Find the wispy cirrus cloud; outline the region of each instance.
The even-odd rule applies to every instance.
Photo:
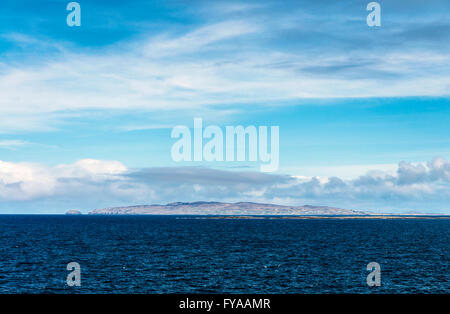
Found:
[[[26,146],[24,145],[29,145],[30,143],[25,141],[19,140],[0,140],[0,148],[13,149],[19,147]]]
[[[312,3],[302,7],[286,4],[293,10],[281,10],[275,3],[269,2],[257,8],[258,2],[244,6],[240,2],[231,4],[229,10],[207,17],[200,12],[201,20],[185,26],[177,26],[125,39],[105,47],[82,47],[57,39],[33,37],[18,33],[2,34],[15,46],[27,46],[20,61],[8,58],[9,62],[0,65],[0,118],[5,124],[10,117],[29,119],[30,115],[39,116],[35,122],[28,125],[30,130],[55,126],[55,121],[47,118],[50,114],[60,121],[65,119],[57,113],[90,110],[119,110],[176,111],[206,109],[219,112],[231,104],[242,104],[279,106],[303,99],[316,98],[392,97],[409,96],[449,96],[450,76],[450,58],[446,50],[441,48],[442,39],[423,35],[446,27],[438,15],[431,15],[413,25],[398,12],[390,25],[375,32],[369,32],[358,6],[332,6],[321,12]],[[322,19],[333,10],[335,18],[332,23]],[[42,53],[33,55],[32,51],[48,51],[49,58]],[[245,19],[239,15],[243,10],[250,15]],[[17,122],[16,129],[26,123]],[[15,132],[14,124],[9,130]]]
[[[187,54],[201,50],[220,50],[224,48],[213,44],[259,32],[263,29],[262,25],[247,22],[243,20],[230,20],[213,24],[202,26],[184,34],[175,37],[163,34],[150,39],[146,45],[141,46],[142,43],[137,43],[138,49],[143,49],[143,51],[149,58],[160,57],[166,57]]]

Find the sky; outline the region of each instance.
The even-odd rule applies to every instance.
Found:
[[[1,0],[0,10],[0,214],[63,213],[69,209],[78,209],[85,213],[96,208],[181,201],[246,201],[296,205],[311,204],[392,213],[415,212],[450,214],[450,49],[450,1],[381,1],[381,27],[369,27],[366,22],[368,0],[278,1],[144,1],[80,0],[81,26],[69,27],[66,22],[68,0]],[[195,117],[202,118],[204,126],[279,126],[279,168],[274,172],[260,172],[261,161],[175,162],[170,151],[176,139],[171,138],[171,131],[177,124],[192,128]]]

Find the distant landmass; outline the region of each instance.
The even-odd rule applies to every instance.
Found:
[[[70,211],[69,209],[66,213],[66,215],[81,215],[82,213],[81,211],[72,209]]]
[[[154,204],[156,205],[142,205],[119,207],[113,207],[93,210],[88,214],[123,215],[146,215],[150,214],[157,215],[369,215],[370,213],[361,211],[322,206],[302,205],[304,206],[289,206],[270,204],[266,204],[247,202],[228,203],[220,202],[177,202],[164,205]]]

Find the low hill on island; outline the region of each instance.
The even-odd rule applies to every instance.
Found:
[[[88,214],[136,215],[143,215],[147,214],[160,215],[366,215],[370,213],[360,211],[321,206],[304,205],[302,206],[289,206],[270,204],[264,204],[248,202],[227,203],[221,202],[177,202],[164,205],[154,204],[156,205],[142,205],[119,207],[113,207],[93,210]]]

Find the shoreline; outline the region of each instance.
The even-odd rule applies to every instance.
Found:
[[[350,216],[320,216],[316,215],[310,216],[244,216],[234,215],[232,216],[221,215],[217,216],[206,216],[184,217],[179,219],[270,219],[283,219],[293,219],[295,220],[300,219],[304,220],[313,219],[339,219],[343,220],[350,219],[429,219],[433,220],[440,219],[450,219],[450,216],[425,216],[416,215],[418,216],[410,215],[404,215],[406,216],[398,215],[372,215]]]

